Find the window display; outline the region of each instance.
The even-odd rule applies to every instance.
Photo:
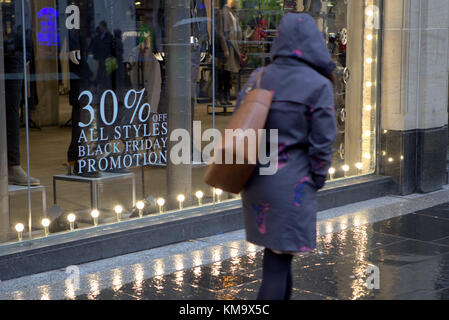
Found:
[[[200,139],[208,129],[222,130],[229,119],[238,93],[254,69],[270,63],[270,48],[276,36],[278,22],[288,12],[307,12],[315,19],[326,40],[333,59],[337,65],[336,105],[339,133],[329,179],[334,180],[375,173],[377,145],[377,84],[379,36],[379,0],[337,0],[333,1],[311,0],[191,0],[96,1],[92,0],[25,0],[0,2],[3,51],[0,55],[4,69],[4,101],[0,103],[4,117],[7,159],[9,212],[2,212],[0,234],[2,243],[33,239],[156,215],[197,207],[214,206],[238,197],[205,186],[203,178],[208,159],[195,155],[213,140]],[[181,128],[195,139],[197,123],[201,126],[199,143],[190,142],[188,161],[179,164],[170,160],[178,142],[170,138]]]

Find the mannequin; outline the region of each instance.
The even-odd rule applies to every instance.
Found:
[[[74,29],[69,31],[69,64],[70,72],[74,75],[70,79],[70,84],[69,101],[72,107],[72,136],[67,155],[69,164],[72,172],[77,175],[88,177],[97,178],[101,176],[101,174],[97,172],[85,172],[79,173],[78,166],[78,160],[80,160],[78,154],[79,138],[81,133],[81,129],[78,124],[81,120],[82,103],[78,100],[81,92],[85,90],[92,90],[91,80],[92,74],[87,63],[88,49],[86,36],[88,31],[83,29],[79,30]]]
[[[224,7],[219,11],[217,19],[217,27],[216,34],[218,46],[217,58],[218,92],[218,102],[223,105],[231,105],[230,97],[231,81],[231,72],[238,73],[240,69],[241,55],[239,47],[239,41],[241,41],[243,36],[238,17],[235,12],[238,4],[237,0],[228,0]]]
[[[149,27],[145,27],[146,31],[142,32],[139,42],[139,45],[132,50],[131,55],[128,59],[128,61],[131,65],[130,77],[133,89],[139,91],[144,88],[146,93],[146,101],[144,102],[150,103],[151,109],[151,113],[157,113],[158,110],[161,92],[161,86],[162,82],[160,66],[158,59],[153,55],[153,40],[152,33]]]
[[[23,56],[23,34],[21,26],[17,26],[15,32],[9,35],[5,35],[4,42],[4,64],[6,77],[5,86],[5,98],[6,110],[7,132],[8,162],[8,178],[9,184],[24,186],[28,186],[28,176],[21,166],[20,155],[20,110],[21,102],[24,96],[24,86],[23,75],[24,71]],[[41,182],[37,179],[30,176],[30,182],[31,186],[39,186]]]

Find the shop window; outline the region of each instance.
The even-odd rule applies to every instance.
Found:
[[[0,101],[3,122],[0,142],[3,172],[8,171],[9,175],[1,176],[0,243],[24,241],[87,228],[100,232],[102,226],[187,210],[198,208],[205,210],[226,201],[236,201],[239,197],[205,186],[203,177],[208,159],[202,157],[201,151],[211,142],[200,138],[209,129],[223,130],[235,107],[237,94],[254,69],[270,63],[270,48],[276,36],[276,27],[286,12],[306,12],[314,17],[327,42],[331,54],[337,65],[336,109],[339,131],[329,181],[375,173],[377,143],[379,24],[380,13],[378,0],[217,1],[205,0],[80,1],[52,0],[26,1],[22,9],[20,1],[0,2],[0,23],[3,48],[0,52],[2,83],[5,93]],[[227,40],[240,51],[239,58],[224,64],[218,34],[223,32],[220,22],[225,4],[233,8],[229,16],[232,27]],[[169,139],[172,133],[181,128],[192,138],[188,160],[178,164],[169,159],[176,142]]]

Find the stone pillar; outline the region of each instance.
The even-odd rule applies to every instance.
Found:
[[[403,1],[384,1],[384,27],[383,34],[381,126],[382,132],[381,155],[381,173],[392,176],[398,186],[398,193],[403,195],[415,192],[430,192],[440,189],[444,183],[446,173],[447,133],[448,115],[447,109],[448,99],[448,51],[449,21],[447,17],[449,10],[449,2],[445,0],[405,0]]]
[[[6,123],[5,102],[5,92],[4,81],[5,77],[4,70],[4,61],[3,38],[2,6],[0,4],[0,242],[4,242],[7,241],[9,229],[10,229],[9,214],[8,176],[7,153]]]
[[[167,78],[168,118],[169,134],[177,129],[185,129],[191,133],[192,120],[191,107],[191,54],[190,37],[191,33],[190,24],[184,20],[190,19],[190,0],[168,0],[165,7],[167,40],[166,48],[167,58]],[[171,162],[170,157],[170,151],[175,143],[169,142],[167,165],[167,195],[168,203],[170,208],[176,208],[177,204],[176,196],[183,193],[186,197],[186,203],[191,200],[192,188],[192,168],[191,164],[186,164],[176,165]]]

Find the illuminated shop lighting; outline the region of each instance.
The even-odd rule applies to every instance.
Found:
[[[183,194],[179,194],[181,195],[178,195],[177,200],[179,204],[179,209],[182,210],[183,208],[183,204],[185,200],[185,196]]]
[[[370,88],[374,85],[373,84],[371,81],[367,81],[366,83],[366,87],[369,88]]]
[[[201,191],[197,191],[195,195],[196,195],[196,197],[198,200],[198,205],[201,206],[202,204],[202,200],[204,196],[204,193]]]
[[[366,153],[365,152],[364,157],[366,160],[370,160],[371,158],[371,154],[370,153]]]
[[[121,205],[116,205],[118,206],[115,206],[114,210],[116,214],[117,218],[117,221],[120,222],[122,218],[123,208]]]
[[[368,137],[366,138],[371,137],[371,131],[365,131],[364,135],[366,136],[364,137]]]
[[[367,35],[366,39],[369,41],[373,40],[373,35],[369,34],[370,35]]]
[[[139,211],[139,217],[142,218],[143,216],[143,211],[145,207],[145,203],[142,201],[138,201],[136,205],[136,207]]]
[[[95,209],[96,210],[92,210],[91,215],[91,216],[93,219],[94,226],[98,226],[98,220],[100,213],[99,211]]]
[[[73,231],[75,229],[74,224],[76,220],[76,215],[72,213],[67,216],[67,219],[70,224],[70,230]]]
[[[367,64],[371,64],[373,61],[373,59],[371,58],[367,58],[366,61]]]
[[[346,177],[348,172],[349,172],[350,168],[349,165],[344,165],[343,164],[342,169],[344,172],[345,177]]]
[[[49,227],[51,223],[50,219],[46,218],[44,218],[41,222],[41,223],[44,228],[44,232],[45,236],[48,236],[49,234]]]
[[[216,200],[217,202],[221,202],[221,195],[223,194],[223,190],[216,188],[218,189],[215,189]]]
[[[23,232],[25,228],[23,224],[21,223],[20,223],[15,226],[15,229],[18,234],[18,241],[22,241],[23,239]]]
[[[388,162],[393,163],[394,161],[394,159],[390,157],[389,159],[388,157]]]
[[[334,174],[336,173],[336,169],[332,167],[329,169],[330,180],[333,180]]]
[[[159,213],[163,213],[163,211],[165,203],[165,199],[161,198],[160,197],[157,201],[157,205],[159,206]]]
[[[363,163],[359,162],[355,164],[355,165],[358,170],[362,170],[363,168]]]

